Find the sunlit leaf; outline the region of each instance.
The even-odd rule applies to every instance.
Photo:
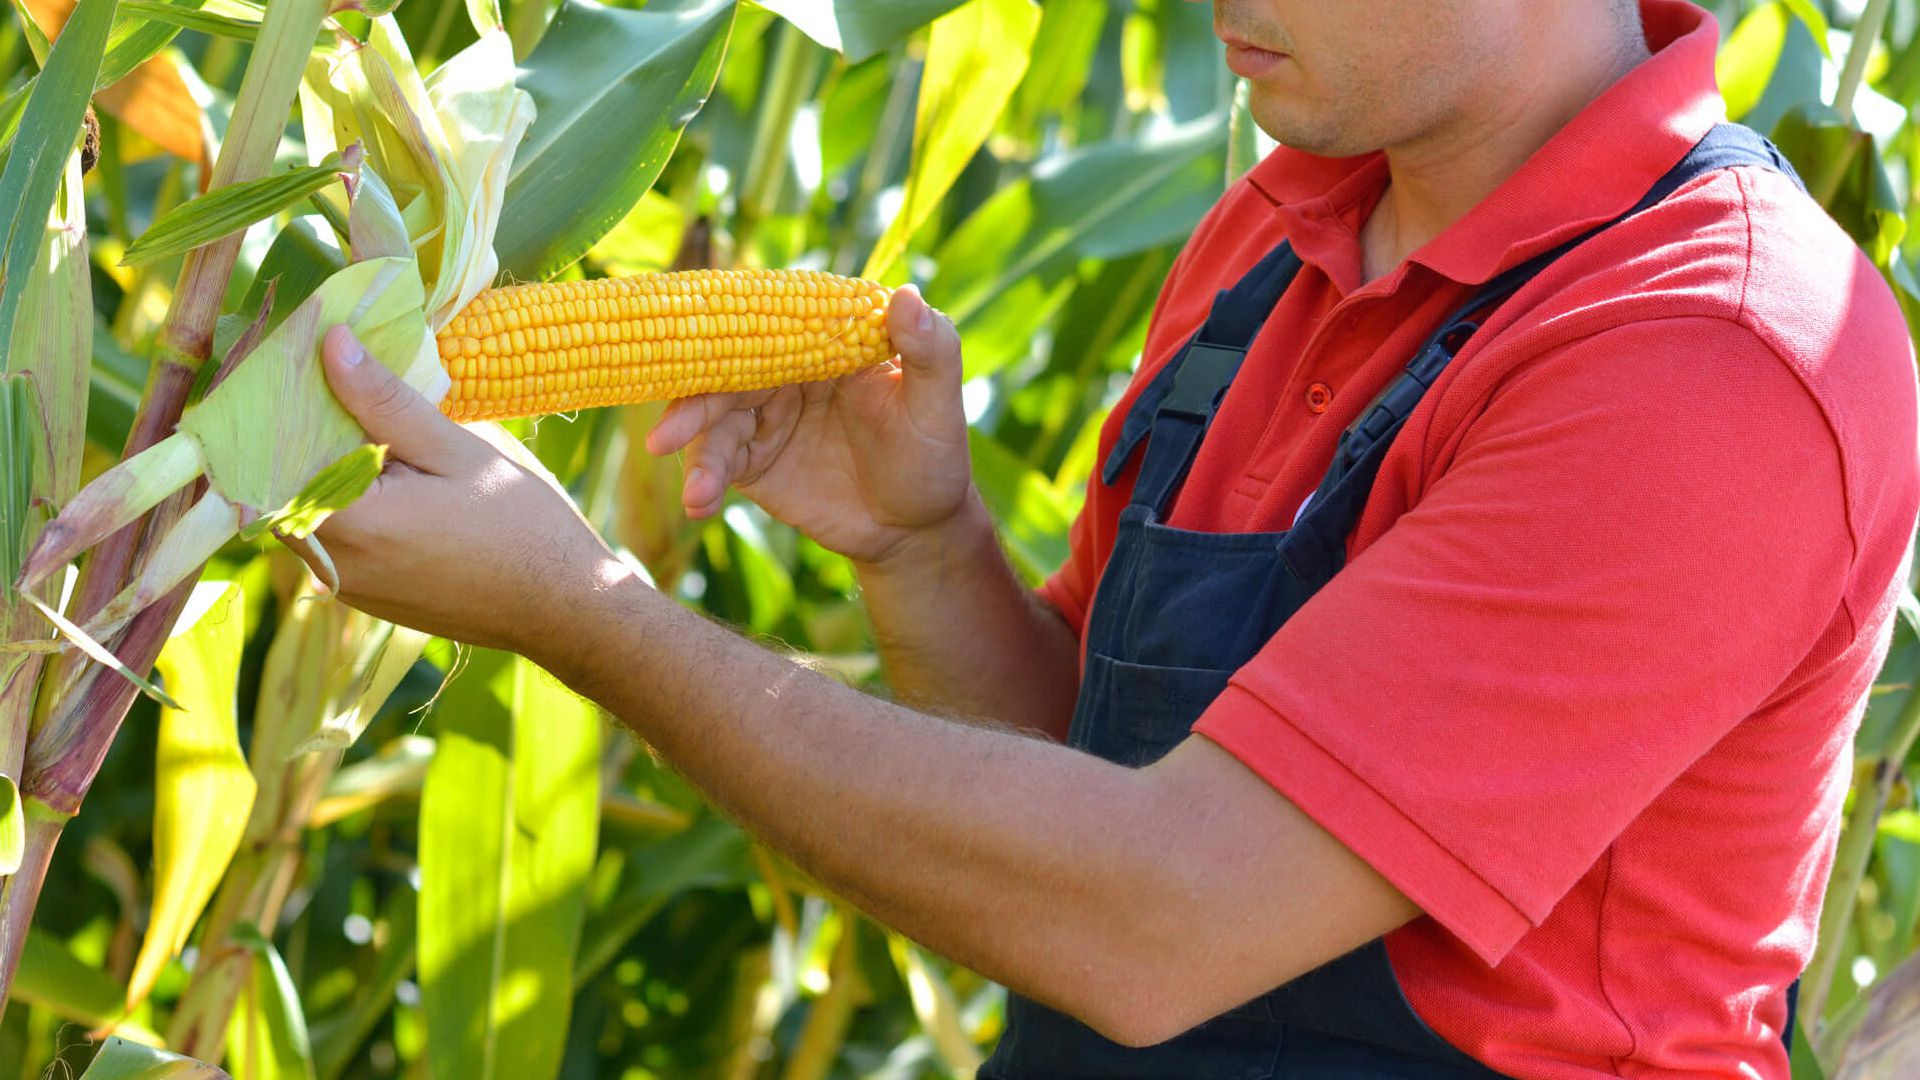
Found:
[[[735,6],[732,0],[655,0],[640,12],[603,7],[588,0],[566,0],[520,74],[520,85],[532,96],[539,113],[513,163],[496,245],[502,270],[517,280],[544,280],[577,260],[635,206],[670,158],[684,127],[702,107],[713,86],[725,48]]]
[[[186,202],[159,220],[127,248],[120,261],[123,266],[139,266],[177,255],[253,225],[297,203],[339,179],[340,173],[356,171],[360,159],[357,152],[348,155],[334,154],[318,165],[294,169],[285,173],[223,187],[207,195]]]
[[[148,930],[128,987],[129,1006],[145,998],[165,964],[181,951],[240,843],[257,789],[239,745],[236,699],[240,657],[245,641],[240,588],[230,582],[208,581],[198,585],[155,667],[181,708],[162,709],[157,745],[154,821],[154,900]]]
[[[840,52],[851,62],[858,62],[895,43],[915,30],[961,4],[965,0],[757,0],[759,5],[784,17],[821,45]]]
[[[506,1080],[555,1074],[565,1047],[571,975],[597,837],[601,719],[597,711],[522,658],[480,649],[445,692],[438,709],[439,745],[422,794],[419,851],[421,871],[419,970],[432,1076],[438,1080]]]
[[[1031,0],[972,0],[934,22],[920,84],[909,176],[900,209],[871,252],[863,277],[882,279],[905,251],[910,237],[927,219],[992,131],[1026,70],[1032,43],[1040,21],[1040,11]]]

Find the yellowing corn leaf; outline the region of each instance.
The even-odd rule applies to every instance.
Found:
[[[230,581],[200,583],[155,666],[181,708],[161,711],[156,770],[154,824],[154,901],[147,936],[141,947],[128,988],[128,1008],[145,998],[166,963],[182,949],[240,843],[257,789],[238,742],[236,694],[239,660],[245,639],[239,587]]]
[[[917,105],[910,172],[900,210],[872,251],[862,276],[880,280],[906,250],[909,239],[929,217],[994,128],[1026,71],[1041,9],[1030,0],[973,0],[933,22]]]

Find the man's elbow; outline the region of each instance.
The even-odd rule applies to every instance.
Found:
[[[1194,976],[1206,967],[1172,963],[1129,962],[1109,965],[1100,977],[1079,979],[1059,995],[1060,1008],[1103,1037],[1126,1048],[1144,1048],[1167,1042],[1214,1018],[1233,1006],[1224,987],[1210,987]]]

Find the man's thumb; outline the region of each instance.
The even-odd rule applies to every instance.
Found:
[[[330,387],[344,408],[358,421],[372,442],[386,444],[393,456],[417,468],[437,472],[451,463],[458,440],[468,434],[380,362],[373,358],[347,325],[336,325],[327,330],[322,347],[323,365]]]
[[[928,305],[916,286],[908,284],[895,291],[888,310],[888,332],[895,349],[900,355],[906,383],[911,387],[917,383],[923,389],[955,393],[960,386],[962,369],[960,337],[953,323]]]

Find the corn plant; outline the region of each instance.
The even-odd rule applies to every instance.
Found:
[[[520,0],[497,7],[486,0],[20,0],[0,33],[0,212],[9,215],[0,274],[0,575],[37,581],[0,607],[0,1003],[0,1075],[331,1077],[897,1077],[970,1074],[1000,1030],[999,989],[852,914],[713,812],[668,768],[522,660],[428,640],[335,605],[265,530],[298,538],[379,466],[313,380],[311,327],[345,317],[431,391],[425,344],[472,292],[496,281],[580,280],[657,269],[801,267],[918,283],[963,331],[976,474],[1016,566],[1035,580],[1061,560],[1100,422],[1137,358],[1149,309],[1177,249],[1201,214],[1264,148],[1221,65],[1207,7],[1178,0]],[[1920,74],[1920,1],[1713,3],[1726,34],[1719,71],[1734,115],[1780,141],[1819,197],[1916,309],[1907,231]],[[609,538],[666,592],[840,677],[885,692],[846,564],[743,503],[695,524],[678,507],[679,466],[638,449],[656,406],[509,425]],[[1903,623],[1858,738],[1858,772],[1804,1002],[1795,1075],[1857,1078],[1914,1074],[1920,904],[1920,820],[1906,773],[1920,721],[1920,638]]]

